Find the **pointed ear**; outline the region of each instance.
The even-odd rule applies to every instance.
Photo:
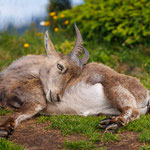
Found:
[[[54,46],[52,42],[49,37],[48,32],[47,30],[45,33],[44,42],[47,54],[48,57],[50,55],[56,53]]]

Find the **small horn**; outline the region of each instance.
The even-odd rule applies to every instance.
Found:
[[[49,37],[48,31],[45,32],[44,42],[46,50],[48,56],[51,55],[51,54],[56,52],[53,44]]]
[[[75,60],[81,55],[83,46],[83,43],[81,34],[77,26],[76,27],[76,23],[74,23],[74,27],[76,32],[76,42],[72,50],[69,54],[70,57]]]
[[[80,63],[82,66],[86,64],[87,64],[87,63],[89,59],[89,54],[88,50],[87,50],[83,47],[84,54],[82,58],[80,59]]]

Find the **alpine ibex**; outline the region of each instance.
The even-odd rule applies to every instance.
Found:
[[[33,116],[38,113],[47,115],[56,114],[63,114],[82,115],[86,116],[89,115],[102,114],[113,115],[113,117],[108,119],[102,120],[99,125],[107,131],[112,129],[115,130],[122,126],[126,125],[130,121],[137,119],[141,114],[145,114],[148,110],[149,104],[149,95],[148,90],[145,89],[138,79],[118,73],[107,66],[99,63],[91,63],[87,64],[89,57],[88,51],[83,47],[81,34],[75,24],[76,36],[76,44],[68,56],[56,52],[47,32],[45,35],[45,45],[47,53],[47,56],[26,56],[16,61],[0,74],[0,96],[3,106],[8,105],[18,108],[18,111],[13,113],[2,126],[0,132],[1,136],[11,134],[14,128],[22,121]],[[84,56],[79,60],[80,55],[84,50]]]

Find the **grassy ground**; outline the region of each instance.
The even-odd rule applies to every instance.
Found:
[[[142,45],[136,45],[129,47],[124,47],[115,43],[116,44],[106,43],[99,43],[95,41],[84,41],[85,48],[89,50],[90,54],[90,61],[101,62],[115,69],[116,71],[134,76],[140,79],[145,86],[150,89],[150,47],[148,44]],[[38,123],[47,122],[51,122],[46,128],[46,130],[50,130],[55,128],[60,130],[63,136],[77,134],[85,138],[74,141],[64,140],[64,149],[107,149],[104,144],[102,147],[97,145],[98,143],[119,141],[123,139],[117,134],[103,134],[103,131],[98,128],[98,122],[106,117],[102,116],[97,117],[93,116],[88,117],[74,116],[52,116],[50,117],[40,116],[37,121]],[[43,39],[44,33],[37,33],[35,29],[31,27],[31,31],[27,31],[24,35],[18,36],[17,34],[11,35],[8,33],[0,33],[0,70],[5,69],[12,61],[17,59],[24,55],[37,54],[45,54]],[[150,145],[148,144],[150,141],[150,115],[142,115],[138,120],[134,121],[124,128],[119,130],[118,132],[121,133],[125,131],[130,131],[139,133],[138,141],[143,143],[141,149],[150,149]],[[68,35],[63,35],[63,33],[56,33],[51,36],[57,50],[62,52],[66,54],[71,50],[73,46],[75,41],[75,37],[70,38]],[[23,149],[22,147],[18,147],[5,139],[0,139],[0,149],[6,149],[10,150],[17,149]],[[0,109],[0,115],[5,115],[6,113],[10,113],[9,111]],[[25,43],[30,45],[24,47]]]
[[[24,148],[23,147],[13,143],[5,139],[0,139],[0,149],[3,150],[24,150]]]

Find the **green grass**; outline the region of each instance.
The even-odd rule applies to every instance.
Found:
[[[105,118],[105,116],[98,116],[100,117],[94,116],[90,116],[86,117],[80,116],[69,116],[60,115],[56,116],[52,116],[48,117],[44,116],[40,116],[37,121],[39,123],[41,123],[47,121],[51,122],[49,126],[45,129],[51,129],[53,128],[61,130],[61,131],[64,136],[74,134],[78,134],[84,138],[88,139],[86,140],[73,141],[69,142],[69,141],[64,142],[64,147],[65,145],[66,149],[97,149],[97,145],[96,144],[100,142],[108,142],[119,141],[120,139],[117,134],[108,133],[104,134],[101,132],[102,130],[98,128],[99,121]],[[104,149],[106,148],[102,148],[100,149]]]
[[[13,112],[10,110],[0,108],[0,116],[6,116],[4,115],[9,114]]]
[[[150,143],[150,130],[146,130],[140,134],[139,137],[139,141],[143,142]]]
[[[140,149],[138,150],[150,150],[150,145],[146,145],[148,146],[144,146],[140,147]]]
[[[24,148],[23,147],[9,141],[5,139],[1,138],[0,139],[0,150],[24,150]]]
[[[142,115],[141,114],[140,119],[134,120],[136,121],[131,122],[126,126],[122,129],[126,130],[124,129],[129,130],[135,132],[142,132],[146,130],[150,130],[150,114],[146,114],[148,115]]]
[[[118,141],[119,139],[117,135],[111,133],[103,134],[99,131],[103,131],[102,130],[98,128],[99,121],[105,118],[105,116],[99,116],[101,117],[93,116],[84,117],[82,116],[71,116],[57,115],[59,116],[54,116],[46,117],[42,116],[38,118],[38,122],[50,121],[51,122],[47,129],[55,128],[60,129],[63,135],[76,134],[80,134],[89,138],[89,140],[95,143],[99,142],[108,141]]]

